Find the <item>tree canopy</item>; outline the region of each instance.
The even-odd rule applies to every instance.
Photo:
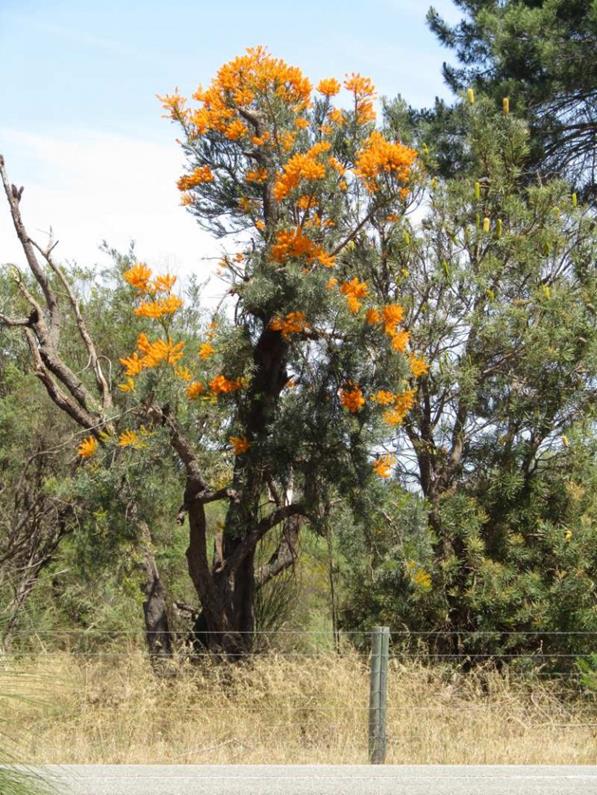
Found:
[[[455,0],[455,4],[464,12],[464,19],[450,27],[432,7],[427,14],[428,24],[442,44],[454,51],[461,65],[444,64],[443,73],[448,84],[457,94],[471,87],[500,100],[508,96],[513,110],[527,116],[532,130],[530,153],[532,167],[544,176],[565,175],[575,187],[595,199],[595,156],[597,125],[597,75],[594,53],[597,48],[597,6],[593,0]]]

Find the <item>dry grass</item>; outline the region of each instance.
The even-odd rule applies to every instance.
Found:
[[[16,734],[28,763],[354,763],[366,762],[368,678],[366,663],[356,655],[270,655],[258,656],[248,665],[202,668],[185,665],[171,678],[155,679],[142,653],[134,651],[124,656],[86,659],[67,654],[49,654],[4,663],[3,688],[28,698],[0,700],[0,712]],[[389,678],[388,763],[472,764],[476,763],[577,764],[596,763],[597,719],[594,700],[565,691],[564,685],[535,678],[519,679],[488,671],[465,675],[412,663],[406,666],[393,662]]]

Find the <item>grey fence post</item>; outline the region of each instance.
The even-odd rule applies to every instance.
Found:
[[[369,707],[369,761],[373,764],[384,764],[386,755],[386,721],[387,685],[390,631],[388,627],[374,627],[371,636],[370,696]]]

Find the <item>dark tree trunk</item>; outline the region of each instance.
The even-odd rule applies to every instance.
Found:
[[[146,597],[143,606],[147,647],[153,665],[160,660],[172,656],[172,642],[165,590],[161,581],[152,546],[151,537],[149,529],[145,524],[141,524],[143,560],[142,565],[144,580],[142,586],[142,590]]]

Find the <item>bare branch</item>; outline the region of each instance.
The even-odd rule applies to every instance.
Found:
[[[13,192],[13,187],[9,181],[5,166],[4,158],[0,153],[0,173],[17,235],[29,266],[43,292],[50,314],[52,324],[59,322],[57,300],[47,277],[36,258],[32,243],[28,235],[21,216],[19,203],[22,191]]]
[[[80,310],[80,306],[76,296],[62,269],[53,260],[51,253],[57,242],[44,251],[33,240],[32,243],[44,257],[48,264],[60,280],[67,294],[76,322],[80,335],[88,352],[91,365],[93,369],[101,397],[103,410],[108,411],[112,406],[112,397],[100,364],[96,349]]]

